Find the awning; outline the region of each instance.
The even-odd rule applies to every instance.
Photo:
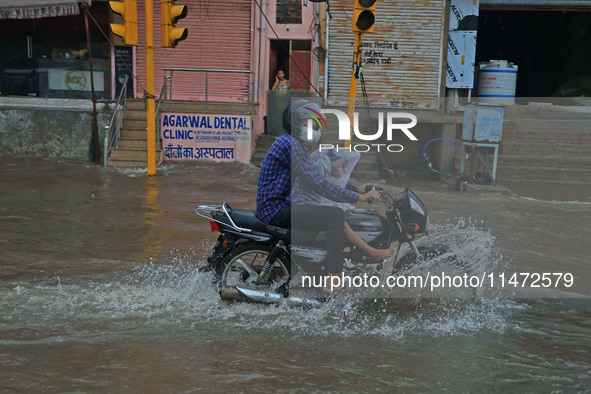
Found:
[[[76,15],[80,14],[80,3],[86,3],[90,4],[91,0],[0,0],[0,19],[32,19]]]

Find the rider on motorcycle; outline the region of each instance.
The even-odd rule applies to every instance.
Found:
[[[283,114],[282,121],[286,133],[275,141],[263,161],[259,175],[257,189],[257,205],[256,214],[265,223],[281,227],[315,231],[322,230],[326,232],[327,271],[329,276],[341,274],[343,266],[342,254],[344,243],[344,230],[345,226],[344,211],[336,206],[302,205],[291,205],[290,195],[292,186],[292,175],[309,188],[318,194],[333,201],[351,203],[364,202],[371,198],[379,200],[381,195],[374,190],[365,193],[365,186],[360,187],[348,182],[345,188],[331,182],[319,173],[313,164],[310,155],[304,146],[304,142],[318,143],[321,136],[319,130],[314,130],[312,140],[308,139],[307,120],[312,118],[311,113],[322,111],[319,106],[306,100],[298,100],[287,107]]]

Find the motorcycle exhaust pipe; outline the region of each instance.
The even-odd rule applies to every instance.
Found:
[[[220,294],[222,300],[231,301],[241,302],[245,302],[252,301],[242,293],[235,287],[231,286],[224,286],[221,290]]]
[[[312,298],[307,298],[291,297],[285,298],[281,295],[273,292],[269,292],[262,290],[257,290],[240,287],[224,286],[221,292],[221,298],[226,301],[247,302],[272,303],[278,303],[284,301],[289,305],[308,307],[317,307],[323,304],[322,301]]]

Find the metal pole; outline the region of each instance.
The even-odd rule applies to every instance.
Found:
[[[110,128],[107,124],[105,127],[105,131],[104,150],[104,167],[107,167],[108,165],[108,154],[109,146],[108,148],[109,142],[109,136]]]
[[[154,57],[153,4],[152,0],[145,0],[146,32],[146,49],[147,81],[147,175],[152,176],[156,175],[155,128],[155,104]]]
[[[88,9],[85,3],[84,6],[84,16],[86,33],[88,54],[89,54],[89,63],[90,75],[91,89],[93,108],[93,125],[92,123],[93,130],[92,134],[94,150],[94,160],[96,163],[100,163],[99,141],[98,130],[97,114],[96,109],[96,102],[94,85],[93,70],[93,66],[91,46],[90,36],[89,32],[88,15]]]
[[[173,76],[173,72],[171,69],[169,79],[169,92],[168,90],[169,98],[169,109],[171,108],[172,94],[172,84]]]
[[[208,73],[206,70],[205,75],[205,112],[209,111],[208,110]]]
[[[248,86],[247,87],[247,112],[250,113],[251,111],[251,101],[250,78],[250,72],[248,75],[247,82]]]
[[[349,139],[345,143],[345,148],[350,149],[352,137],[353,137],[354,118],[355,106],[355,101],[357,89],[357,81],[358,81],[361,64],[361,49],[362,33],[357,32],[355,38],[354,52],[353,63],[351,73],[350,91],[349,95],[348,110],[348,115],[350,123],[350,130]]]

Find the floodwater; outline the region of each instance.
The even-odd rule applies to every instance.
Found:
[[[182,392],[202,390],[251,391],[485,391],[591,391],[591,316],[589,260],[591,189],[546,184],[531,188],[517,184],[518,194],[457,192],[433,182],[400,181],[399,185],[412,187],[429,208],[433,240],[452,244],[459,255],[481,270],[572,272],[576,286],[548,289],[537,298],[425,299],[352,302],[313,309],[222,302],[217,295],[208,274],[198,272],[215,240],[207,222],[193,214],[196,205],[228,201],[235,207],[254,208],[257,168],[241,164],[165,165],[156,177],[147,178],[144,171],[117,171],[77,162],[3,156],[0,160],[0,385],[1,391],[91,391]]]

